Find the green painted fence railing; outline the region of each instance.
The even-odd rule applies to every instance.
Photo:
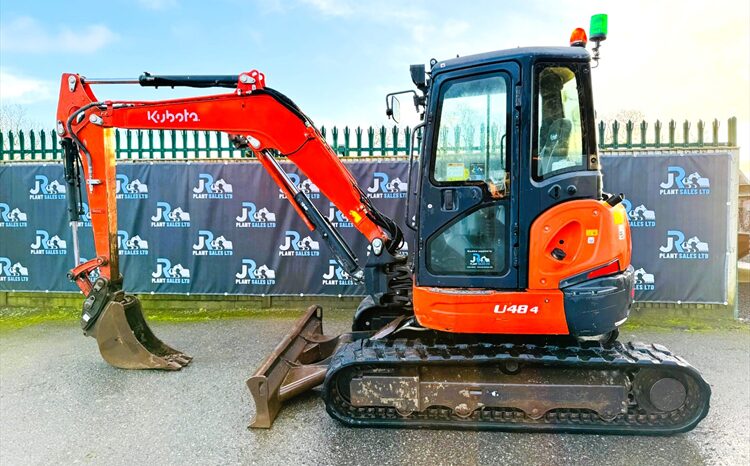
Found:
[[[604,152],[615,152],[652,149],[663,151],[702,148],[737,148],[737,118],[731,117],[722,130],[719,120],[715,119],[708,125],[700,119],[695,125],[686,120],[680,125],[672,119],[665,126],[658,119],[652,126],[644,121],[637,124],[631,121],[606,123],[602,121],[598,126],[599,149]],[[225,133],[209,131],[151,130],[115,130],[117,158],[121,160],[235,159],[243,158],[243,152],[234,148]],[[390,157],[407,155],[412,129],[408,127],[351,128],[347,125],[342,129],[334,126],[329,130],[322,126],[321,132],[336,153],[343,157]],[[62,154],[56,133],[52,130],[0,132],[0,162],[45,161],[61,161]],[[441,135],[440,146],[448,150],[482,150],[486,141],[477,144],[474,135],[485,134],[485,128],[470,128],[462,133],[459,126]],[[488,132],[491,148],[502,147],[502,136],[495,126]]]

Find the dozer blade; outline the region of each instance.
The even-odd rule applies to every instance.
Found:
[[[193,358],[168,346],[155,336],[149,327],[143,315],[140,302],[135,296],[125,294],[123,298],[108,302],[96,320],[92,328],[85,333],[96,338],[100,352],[105,361],[116,367],[126,369],[146,369],[179,370],[190,362]]]
[[[325,378],[330,358],[342,344],[352,341],[354,334],[350,333],[334,336],[323,335],[322,324],[322,307],[315,305],[309,307],[305,313],[265,360],[254,374],[247,381],[247,385],[253,397],[256,408],[256,413],[250,425],[251,428],[270,428],[284,401],[309,390],[321,384]]]

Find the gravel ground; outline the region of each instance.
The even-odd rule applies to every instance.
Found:
[[[714,389],[710,415],[692,432],[668,437],[531,434],[414,430],[348,429],[329,418],[316,391],[287,403],[271,430],[246,430],[255,408],[243,382],[291,326],[291,319],[270,318],[152,325],[159,337],[196,357],[190,366],[178,373],[117,370],[101,361],[93,339],[82,337],[74,325],[45,324],[0,334],[0,463],[5,464],[223,464],[246,463],[271,464],[644,464],[750,464],[750,331],[733,331],[623,334],[621,340],[660,341],[698,367]],[[340,317],[327,320],[331,332],[345,330],[347,321]]]
[[[739,301],[738,305],[739,313],[738,317],[746,322],[750,322],[750,283],[740,283],[738,287],[738,295]]]

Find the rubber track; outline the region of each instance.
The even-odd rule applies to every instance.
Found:
[[[386,341],[374,341],[366,339],[350,343],[341,348],[332,359],[323,388],[323,395],[329,415],[348,425],[361,427],[438,428],[486,430],[576,432],[587,433],[664,435],[692,430],[708,413],[711,389],[698,372],[682,358],[673,354],[663,345],[616,342],[608,349],[596,344],[565,347],[502,343],[429,344],[416,339],[398,339]],[[561,409],[549,411],[542,419],[533,420],[519,409],[481,408],[467,417],[459,417],[450,408],[434,407],[406,416],[399,415],[394,407],[353,407],[338,392],[339,377],[351,378],[373,368],[392,368],[434,365],[475,366],[502,363],[516,360],[521,366],[528,365],[596,370],[624,371],[631,377],[641,369],[657,369],[668,372],[682,379],[687,389],[687,398],[682,408],[668,413],[657,412],[632,401],[627,411],[611,421],[602,420],[596,413],[587,410]],[[630,392],[637,398],[635,385]]]

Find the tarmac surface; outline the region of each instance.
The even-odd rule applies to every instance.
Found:
[[[126,371],[109,367],[99,356],[94,339],[83,337],[75,324],[44,324],[0,333],[0,464],[254,464],[546,464],[666,464],[750,464],[750,330],[668,333],[624,332],[620,339],[660,342],[684,357],[702,372],[713,388],[711,411],[698,427],[689,433],[664,437],[411,430],[355,429],[343,427],[328,416],[318,393],[314,391],[286,404],[271,430],[247,430],[255,406],[244,382],[287,331],[294,319],[273,317],[186,323],[152,324],[156,334],[168,343],[196,357],[192,363],[180,372]],[[345,331],[349,320],[339,314],[325,318],[328,333]]]

